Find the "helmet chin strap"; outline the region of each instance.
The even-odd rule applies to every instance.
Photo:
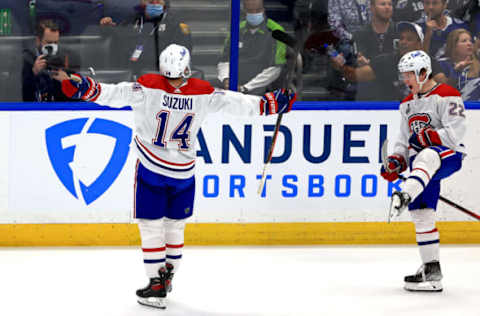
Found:
[[[419,85],[419,89],[418,93],[420,93],[422,89],[424,84],[428,81],[428,79],[427,75],[423,81],[420,81],[420,78],[418,74],[415,74],[417,84]]]

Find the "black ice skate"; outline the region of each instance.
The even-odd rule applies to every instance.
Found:
[[[172,281],[174,274],[173,272],[172,272],[174,268],[172,264],[168,263],[166,265],[167,272],[166,273],[166,279],[165,284],[167,293],[170,293],[172,290]]]
[[[391,218],[398,216],[407,208],[411,201],[410,197],[407,193],[399,191],[395,191],[392,195],[391,200],[388,219],[389,222]]]
[[[438,292],[442,292],[443,288],[441,283],[442,275],[439,261],[433,261],[424,264],[420,267],[416,274],[407,276],[404,278],[405,284],[404,288],[409,291],[415,291]]]
[[[137,299],[138,303],[144,305],[156,308],[165,309],[166,307],[166,298],[167,294],[166,287],[166,279],[167,273],[164,267],[159,270],[159,277],[151,278],[149,284],[144,288],[137,290]]]

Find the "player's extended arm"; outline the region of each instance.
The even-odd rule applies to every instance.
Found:
[[[68,97],[68,98],[94,102],[100,95],[101,91],[101,87],[99,83],[89,77],[85,77],[78,74],[72,74],[69,79],[62,80],[61,84],[63,94]]]
[[[209,105],[211,113],[219,111],[237,116],[248,116],[265,115],[285,113],[290,111],[296,99],[296,94],[284,89],[278,89],[267,93],[262,97],[226,90],[216,90],[213,94]]]
[[[67,97],[91,102],[112,107],[124,107],[129,105],[134,107],[143,104],[145,100],[145,96],[143,91],[143,87],[137,82],[124,82],[117,84],[107,84],[99,83],[92,78],[83,76],[79,74],[73,74],[70,76],[71,80],[62,80],[62,91]]]

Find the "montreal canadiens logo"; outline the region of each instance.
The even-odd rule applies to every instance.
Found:
[[[431,119],[429,115],[425,113],[417,113],[415,114],[410,116],[408,121],[410,129],[410,132],[418,133],[422,128],[430,125]]]

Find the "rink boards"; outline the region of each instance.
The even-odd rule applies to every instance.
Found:
[[[236,118],[219,113],[211,115],[204,123],[197,144],[196,183],[197,189],[194,214],[187,225],[186,243],[202,245],[217,244],[357,244],[414,242],[413,226],[406,213],[393,224],[386,224],[386,211],[391,193],[399,184],[389,184],[379,176],[381,143],[388,137],[392,149],[398,129],[399,117],[396,103],[343,103],[297,102],[293,112],[284,116],[272,163],[268,168],[266,187],[261,196],[256,193],[275,122],[275,117]],[[113,111],[87,104],[59,104],[51,105],[22,103],[18,104],[2,104],[0,115],[3,147],[9,155],[3,155],[0,175],[0,245],[139,245],[138,231],[131,218],[133,202],[133,174],[136,158],[131,146],[133,118],[129,110]],[[480,151],[476,145],[480,132],[479,104],[472,103],[467,106],[468,132],[465,142],[468,152],[461,171],[447,180],[442,188],[443,195],[474,211],[479,201],[476,184],[480,172],[476,166],[480,156]],[[480,226],[462,213],[439,203],[439,229],[443,243],[480,243]]]

